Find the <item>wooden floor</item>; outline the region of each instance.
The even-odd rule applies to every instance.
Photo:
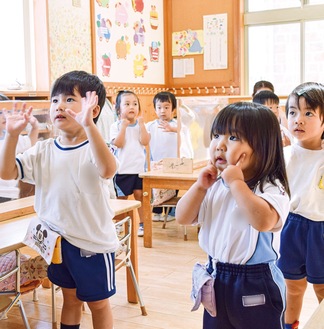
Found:
[[[140,286],[148,316],[141,316],[139,305],[127,303],[126,296],[125,271],[122,269],[117,272],[117,294],[110,299],[113,310],[115,329],[167,329],[192,329],[201,328],[202,320],[202,308],[195,312],[190,312],[192,304],[190,299],[191,281],[191,270],[196,261],[205,262],[205,256],[198,246],[196,228],[188,227],[188,241],[184,241],[182,228],[174,222],[168,222],[166,230],[161,228],[162,224],[153,222],[153,249],[144,248],[142,238],[138,238],[139,246],[139,270]],[[24,295],[22,299],[29,321],[31,329],[51,329],[51,313],[50,290],[40,287],[38,290],[39,302],[33,302],[31,293]],[[8,319],[0,321],[0,329],[25,329],[17,306],[8,313]],[[300,328],[302,328],[317,306],[317,302],[311,287],[309,286],[305,299]],[[80,327],[84,329],[92,328],[90,311],[86,307]],[[60,291],[57,295],[58,306],[57,310],[58,320],[60,316],[62,300]]]

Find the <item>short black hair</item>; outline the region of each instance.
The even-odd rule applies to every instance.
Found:
[[[104,85],[102,81],[95,75],[88,73],[84,71],[78,71],[74,70],[76,71],[71,71],[64,74],[61,77],[57,78],[52,87],[51,92],[51,98],[60,94],[70,95],[74,95],[76,90],[80,93],[81,97],[85,97],[87,91],[95,91],[98,97],[98,104],[100,108],[99,115],[93,119],[96,124],[98,119],[106,100],[106,90]]]
[[[292,91],[288,97],[286,104],[286,117],[288,117],[289,109],[289,100],[292,96],[296,98],[298,104],[299,104],[299,100],[302,96],[305,100],[307,105],[313,110],[319,107],[319,116],[324,124],[324,85],[320,83],[314,82],[306,82],[299,85]],[[324,139],[324,131],[321,138]]]
[[[273,112],[267,107],[261,104],[246,102],[238,102],[228,105],[219,112],[215,118],[211,130],[211,139],[218,135],[228,134],[235,135],[241,139],[245,140],[253,150],[256,159],[255,164],[255,176],[245,183],[252,189],[260,182],[260,190],[263,191],[264,184],[268,181],[274,184],[277,178],[285,188],[286,192],[290,195],[284,159],[283,150],[280,127],[277,119]]]
[[[274,93],[271,91],[267,90],[263,90],[259,92],[253,97],[253,102],[256,103],[264,105],[268,101],[272,101],[272,103],[279,104],[280,101],[278,96]]]
[[[269,89],[273,92],[274,92],[274,87],[272,83],[268,81],[264,80],[260,80],[255,83],[253,89],[252,97],[254,97],[260,89],[264,88],[268,88]]]
[[[157,101],[163,102],[167,102],[171,103],[172,107],[172,111],[177,108],[177,103],[176,98],[173,93],[169,92],[160,92],[156,94],[153,99],[154,109],[156,106]]]
[[[134,95],[137,99],[139,110],[139,114],[141,111],[140,102],[138,96],[133,92],[129,90],[120,90],[117,95],[116,99],[115,108],[116,113],[119,118],[120,114],[120,108],[122,96],[127,95]]]

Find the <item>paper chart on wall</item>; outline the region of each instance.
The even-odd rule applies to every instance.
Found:
[[[215,15],[211,15],[203,16],[204,48],[204,70],[226,69],[228,66],[228,53],[227,18],[227,14],[219,14]]]

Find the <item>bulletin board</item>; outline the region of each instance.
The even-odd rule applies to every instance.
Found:
[[[93,0],[93,15],[92,19],[94,50],[93,54],[94,68],[95,73],[105,82],[140,84],[165,84],[164,31],[164,12],[163,0],[106,0],[98,1]]]
[[[242,38],[241,34],[242,20],[242,2],[239,0],[233,0],[229,1],[219,0],[189,1],[185,0],[167,0],[167,11],[172,12],[171,18],[168,17],[167,28],[169,34],[180,31],[195,30],[200,30],[204,28],[204,23],[203,18],[208,15],[226,14],[227,20],[228,49],[227,50],[227,64],[225,68],[221,69],[204,69],[204,53],[193,56],[187,53],[185,57],[179,56],[168,56],[166,70],[168,79],[167,84],[173,86],[177,89],[191,87],[190,91],[199,86],[203,90],[212,86],[220,92],[222,86],[226,86],[226,93],[230,86],[235,88],[240,86],[240,79],[242,75],[242,69],[241,62],[243,51]],[[194,65],[194,74],[190,74],[183,77],[173,77],[172,71],[174,59],[193,59]],[[169,50],[168,53],[172,54],[172,40],[170,39],[167,46]]]

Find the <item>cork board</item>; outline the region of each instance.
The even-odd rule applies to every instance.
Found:
[[[240,4],[239,0],[226,1],[220,0],[212,0],[196,1],[180,0],[174,1],[168,0],[167,8],[172,14],[167,23],[168,37],[168,52],[167,61],[168,81],[170,85],[177,87],[190,85],[193,86],[233,86],[235,87],[240,85],[240,60],[241,46],[240,29],[241,25]],[[204,70],[203,55],[193,55],[194,63],[195,75],[187,75],[183,78],[172,78],[172,65],[173,59],[182,58],[177,56],[172,56],[172,44],[171,33],[190,29],[193,30],[199,30],[203,29],[203,16],[208,15],[222,14],[227,12],[228,38],[228,69]],[[187,58],[192,56],[185,56]]]

